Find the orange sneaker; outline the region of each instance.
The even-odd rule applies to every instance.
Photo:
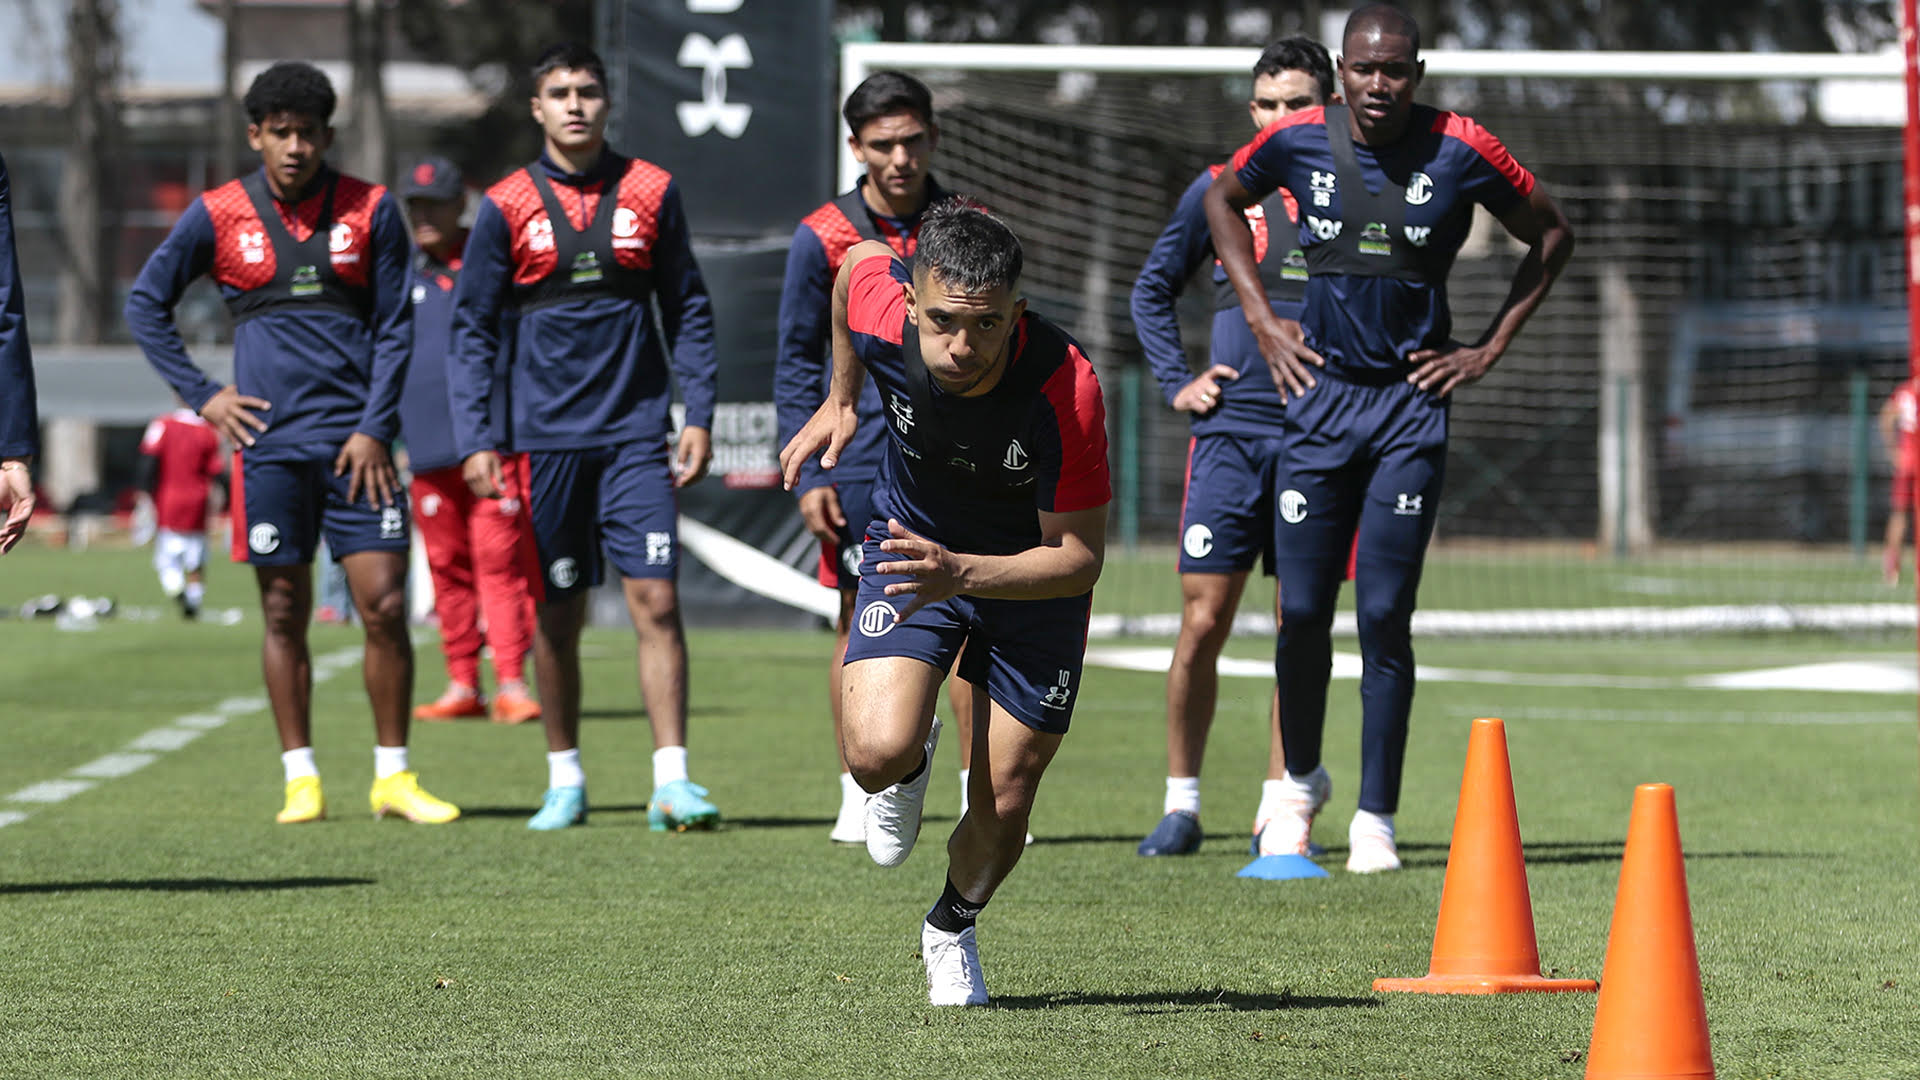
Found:
[[[538,719],[542,716],[541,706],[528,694],[524,683],[508,683],[501,686],[497,691],[491,705],[491,721],[498,724],[518,724]]]
[[[462,718],[482,717],[487,714],[486,703],[474,688],[455,684],[449,686],[439,699],[431,703],[418,706],[413,711],[413,718],[424,721],[450,721]]]

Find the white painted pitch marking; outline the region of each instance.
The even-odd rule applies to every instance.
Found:
[[[7,796],[9,801],[47,804],[56,803],[94,787],[96,782],[89,780],[77,780],[57,779],[30,785]]]
[[[154,753],[130,752],[116,752],[82,765],[70,771],[71,776],[101,779],[110,779],[129,775],[158,759],[158,755]]]
[[[42,781],[6,795],[7,802],[52,805],[91,789],[101,780],[126,776],[157,760],[161,754],[186,746],[206,732],[223,726],[231,719],[268,710],[269,702],[265,695],[234,696],[220,701],[210,711],[185,714],[174,719],[168,726],[152,729],[133,739],[124,750],[105,755],[68,771],[67,778]],[[363,654],[363,648],[355,646],[314,658],[312,681],[314,686],[355,665]],[[26,821],[30,815],[24,811],[0,811],[0,829]]]

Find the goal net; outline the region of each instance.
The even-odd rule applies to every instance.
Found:
[[[1898,57],[1433,53],[1421,100],[1475,116],[1542,180],[1574,223],[1579,250],[1548,300],[1489,378],[1455,395],[1445,496],[1415,628],[1425,633],[1611,633],[1798,628],[1881,630],[1913,626],[1911,556],[1902,592],[1880,583],[1880,548],[1892,471],[1875,423],[1879,408],[1906,373],[1900,129],[1877,99],[1900,102]],[[1095,360],[1106,389],[1118,493],[1098,607],[1106,630],[1171,633],[1179,608],[1174,562],[1188,432],[1146,372],[1127,308],[1132,281],[1183,188],[1253,135],[1246,109],[1254,50],[849,45],[842,57],[846,88],[877,68],[909,69],[933,87],[942,133],[936,169],[946,186],[978,196],[1007,218],[1027,244],[1027,291],[1035,307],[1074,332]],[[1489,323],[1524,252],[1483,211],[1449,281],[1457,337],[1470,339]],[[1195,371],[1207,356],[1208,289],[1192,286],[1181,306],[1183,336]],[[1271,626],[1255,588],[1247,598],[1247,629]]]

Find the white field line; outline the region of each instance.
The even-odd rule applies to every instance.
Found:
[[[127,776],[236,718],[265,711],[270,706],[267,698],[259,694],[226,698],[209,710],[180,715],[164,726],[146,731],[121,749],[69,770],[63,777],[28,785],[0,799],[0,828],[20,823],[28,819],[31,807],[55,804],[96,787],[100,782]],[[350,646],[312,659],[312,682],[316,686],[359,663],[364,647]]]
[[[1875,693],[1911,696],[1920,692],[1920,675],[1911,659],[1879,661],[1842,661],[1753,670],[1679,676],[1633,676],[1590,674],[1526,673],[1416,666],[1416,678],[1421,681],[1572,688],[1658,690],[1703,689]],[[1086,662],[1119,669],[1149,672],[1167,672],[1173,653],[1169,647],[1094,647],[1087,650]],[[1224,676],[1273,679],[1272,661],[1222,657],[1217,670]],[[1353,680],[1361,677],[1361,659],[1356,653],[1334,652],[1331,678]]]

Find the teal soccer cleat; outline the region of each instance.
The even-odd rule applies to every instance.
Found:
[[[550,787],[545,794],[542,807],[526,824],[529,829],[547,831],[562,829],[586,823],[588,806],[584,787],[572,786]]]
[[[711,828],[718,823],[720,816],[718,808],[705,798],[709,793],[707,789],[683,778],[661,786],[654,791],[649,803],[648,812],[649,827],[653,831],[681,831]]]

